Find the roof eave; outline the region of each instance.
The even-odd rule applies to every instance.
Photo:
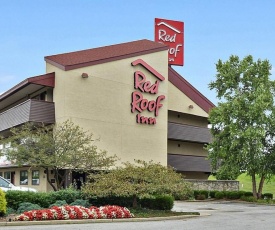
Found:
[[[199,106],[207,113],[209,113],[211,109],[215,107],[215,105],[208,99],[202,94],[186,80],[178,73],[171,67],[169,66],[168,78],[170,82]]]
[[[55,73],[53,72],[54,73],[50,73],[43,75],[41,75],[33,77],[28,78],[19,83],[4,93],[0,95],[0,101],[1,101],[8,97],[17,92],[25,87],[30,84],[34,84],[51,87],[54,88],[55,84]]]
[[[81,68],[90,66],[94,65],[103,64],[109,62],[120,60],[137,56],[144,55],[156,52],[164,51],[168,50],[168,46],[164,46],[162,47],[151,49],[145,50],[140,52],[136,52],[124,55],[116,56],[88,62],[70,65],[63,65],[49,59],[50,58],[45,57],[44,60],[48,63],[60,69],[66,71]]]

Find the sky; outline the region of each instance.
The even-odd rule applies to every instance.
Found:
[[[268,59],[273,66],[271,79],[275,81],[275,1],[271,0],[157,0],[140,0],[136,1],[120,0],[0,0],[0,94],[27,78],[39,75],[45,74],[45,56],[99,47],[144,39],[154,40],[154,18],[160,18],[184,22],[184,66],[174,66],[173,68],[211,101],[215,104],[218,102],[215,91],[211,91],[208,86],[210,82],[215,80],[216,70],[215,65],[219,59],[226,61],[230,55],[236,55],[242,58],[250,54],[256,59]]]

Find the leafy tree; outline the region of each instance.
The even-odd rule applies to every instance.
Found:
[[[212,142],[208,145],[209,157],[211,159],[213,169],[219,171],[228,173],[237,177],[238,172],[246,171],[252,178],[252,188],[254,197],[260,197],[265,179],[268,179],[274,172],[275,154],[274,150],[275,146],[275,108],[274,104],[275,86],[275,82],[269,79],[271,66],[267,60],[261,60],[253,61],[253,57],[250,55],[241,60],[236,56],[230,56],[229,61],[222,62],[220,59],[216,65],[217,71],[216,80],[208,84],[211,90],[216,90],[218,99],[220,99],[218,106],[211,110],[209,120],[212,125],[211,132],[213,136]],[[261,177],[257,192],[256,179],[256,173]]]
[[[240,174],[241,173],[238,167],[234,167],[232,164],[230,165],[227,163],[223,163],[227,161],[225,160],[224,159],[221,165],[220,165],[215,174],[217,180],[235,180]]]
[[[91,170],[106,169],[113,165],[116,160],[116,156],[107,156],[107,152],[99,149],[93,143],[95,141],[92,134],[83,130],[80,126],[76,125],[70,121],[65,121],[65,122],[51,126],[36,126],[33,124],[28,123],[18,128],[12,128],[10,137],[1,140],[3,142],[10,143],[11,147],[4,150],[4,154],[7,154],[8,159],[20,166],[25,165],[32,167],[40,167],[44,168],[47,175],[47,181],[55,191],[61,189],[64,185],[66,176],[72,171],[80,171],[88,172]],[[56,182],[56,186],[51,182],[49,174],[52,169]]]
[[[137,207],[137,198],[145,197],[148,195],[158,195],[180,193],[184,192],[187,194],[191,192],[190,185],[184,181],[182,175],[177,173],[170,167],[163,166],[157,163],[141,161],[142,160],[136,160],[134,164],[128,162],[119,167],[108,172],[103,172],[96,174],[91,174],[90,177],[91,183],[87,183],[82,190],[86,194],[90,196],[106,197],[111,196],[133,197],[133,207]]]

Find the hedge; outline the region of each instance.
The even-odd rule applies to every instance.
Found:
[[[158,196],[154,196],[146,198],[140,199],[139,202],[142,208],[147,208],[157,210],[170,210],[172,209],[174,204],[174,200],[173,196],[169,195],[156,195]]]
[[[205,190],[194,190],[194,195],[195,199],[199,200],[203,200],[208,198],[209,196],[209,191]]]
[[[68,204],[81,204],[85,206],[95,206],[116,205],[124,207],[132,207],[133,201],[133,197],[119,197],[115,196],[103,197],[95,197],[87,199],[82,195],[80,191],[69,189],[53,192],[36,192],[38,193],[23,191],[19,191],[11,190],[6,192],[7,206],[12,209],[17,210],[21,204],[27,202],[38,205],[42,208],[48,208],[53,205],[59,205],[61,201]],[[138,199],[138,205],[143,208],[147,208],[163,210],[171,210],[173,206],[174,202],[173,196],[167,195],[157,195],[150,198]]]
[[[47,208],[52,204],[59,200],[64,200],[69,204],[73,202],[78,199],[81,199],[81,193],[78,191],[70,189],[65,189],[67,190],[62,190],[55,192],[34,192],[22,191],[10,190],[6,192],[7,207],[17,210],[20,204],[24,202],[28,202],[34,204],[36,204],[43,208]]]

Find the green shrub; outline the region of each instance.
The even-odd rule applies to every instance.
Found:
[[[206,199],[207,198],[208,198],[209,195],[209,191],[207,190],[200,190],[200,194],[204,195]]]
[[[50,204],[51,204],[56,201],[52,197],[51,193],[53,192],[46,193],[48,192],[37,192],[39,193],[35,193],[31,199],[31,203],[37,204],[42,207],[44,208],[48,208]]]
[[[194,195],[195,199],[199,200],[200,199],[201,200],[204,196],[204,199],[208,198],[209,194],[209,191],[205,190],[194,190]]]
[[[225,198],[225,193],[220,191],[219,191],[215,193],[215,198],[217,199],[221,199]]]
[[[226,197],[229,199],[234,199],[232,200],[238,199],[242,196],[241,195],[238,191],[231,191],[226,193]]]
[[[172,209],[174,204],[174,200],[173,196],[169,195],[158,195],[157,197],[156,195],[155,203],[156,201],[155,205],[155,209],[160,210],[170,210]]]
[[[91,204],[95,206],[114,205],[116,205],[126,207],[132,207],[133,201],[133,197],[122,197],[112,196],[109,196],[105,197],[91,197],[88,199],[90,204]]]
[[[20,214],[26,211],[37,210],[41,209],[41,207],[39,205],[28,202],[22,202],[24,203],[20,203],[18,209],[17,208],[17,213]]]
[[[169,195],[158,195],[156,196],[151,196],[144,198],[141,199],[140,198],[139,203],[142,208],[146,208],[156,210],[170,210],[172,209],[174,204],[174,200],[173,196]]]
[[[58,206],[58,207],[62,206],[67,205],[67,202],[64,200],[57,200],[57,201],[49,206],[49,208],[50,208],[54,206]]]
[[[240,198],[245,195],[246,192],[244,191],[238,191],[239,195],[239,199]]]
[[[215,193],[219,191],[216,190],[211,190],[213,191],[209,191],[209,197],[211,198],[215,198]]]
[[[239,200],[245,193],[245,191],[238,191],[239,196]]]
[[[273,199],[273,194],[271,193],[264,193],[263,196],[264,199]]]
[[[251,192],[246,192],[245,191],[244,196],[249,197],[253,196],[253,193]]]
[[[223,198],[228,198],[229,194],[231,191],[222,191],[224,195],[223,194]]]
[[[241,200],[249,202],[257,202],[257,198],[256,198],[252,196],[243,196],[242,195]]]
[[[28,202],[33,203],[32,200],[33,200],[36,193],[27,191],[20,191],[14,190],[10,190],[6,192],[6,194],[7,206],[16,210],[19,208],[19,204],[23,203],[24,202]]]
[[[206,199],[205,194],[198,194],[196,198],[196,200],[205,200]]]
[[[56,201],[59,200],[64,200],[69,204],[73,202],[78,199],[81,199],[81,192],[78,190],[73,189],[69,188],[71,189],[65,189],[54,192],[51,192],[50,194],[52,198],[52,200]]]
[[[199,195],[199,190],[195,190],[193,191],[194,195],[194,198],[198,197],[196,196]]]
[[[138,203],[141,208],[154,209],[155,199],[156,197],[152,195],[150,195],[139,199],[138,202]]]
[[[3,192],[1,188],[0,190],[0,216],[4,216],[6,214],[7,208],[7,202],[6,200],[4,190]]]
[[[7,206],[16,210],[18,209],[20,203],[27,202],[34,203],[32,204],[37,204],[43,208],[47,208],[58,200],[65,200],[68,204],[73,202],[78,199],[81,199],[81,195],[80,191],[75,190],[71,189],[65,189],[67,190],[62,190],[55,192],[54,191],[46,193],[47,192],[39,192],[33,193],[35,192],[9,190],[6,193]]]
[[[137,199],[137,200],[139,207],[151,209],[162,210],[171,210],[173,206],[174,202],[174,197],[170,195],[155,195],[157,196],[149,195],[151,196],[140,198]],[[91,204],[95,206],[112,205],[117,205],[130,208],[133,204],[133,197],[131,196],[127,197],[107,196],[109,197],[90,197],[89,200],[89,204]]]
[[[90,206],[91,206],[88,200],[78,199],[76,200],[69,205],[76,206],[74,205],[81,206],[88,208]]]

